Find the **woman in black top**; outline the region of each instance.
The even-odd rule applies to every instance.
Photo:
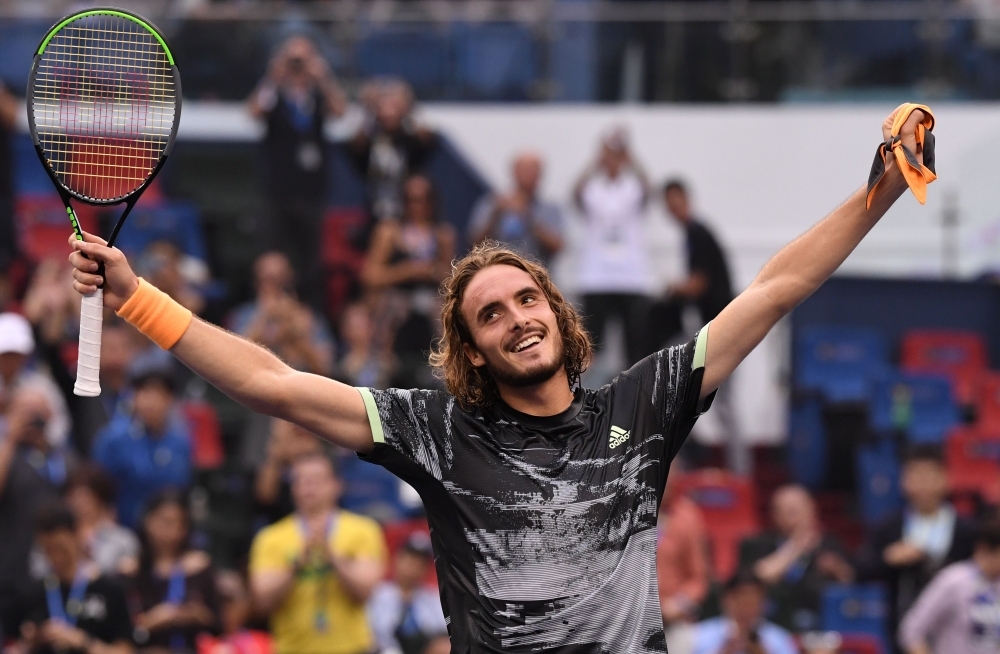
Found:
[[[139,560],[134,563],[128,581],[129,606],[136,627],[134,635],[137,646],[149,650],[192,651],[196,649],[195,639],[200,632],[218,633],[219,603],[215,582],[215,573],[207,554],[190,548],[190,518],[182,493],[166,490],[154,496],[149,502],[141,524],[140,537],[142,548]]]

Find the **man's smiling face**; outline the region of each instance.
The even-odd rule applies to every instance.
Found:
[[[493,265],[485,268],[476,273],[466,288],[462,301],[461,312],[473,340],[472,344],[466,343],[463,348],[472,365],[485,368],[499,385],[520,388],[538,385],[549,380],[564,369],[564,348],[556,317],[543,291],[526,271],[510,265]]]

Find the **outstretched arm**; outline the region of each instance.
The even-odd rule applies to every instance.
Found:
[[[848,200],[812,228],[778,252],[764,267],[750,286],[723,310],[712,322],[708,337],[705,373],[702,385],[702,396],[706,396],[715,390],[762,340],[775,324],[830,277],[905,190],[906,183],[894,160],[890,157],[885,176],[879,186],[870,208],[866,209],[866,188],[860,188]],[[924,119],[923,111],[916,110],[910,116],[900,133],[903,143],[922,161],[922,152],[918,150],[915,137],[916,126]],[[887,139],[897,110],[888,117],[883,125],[883,140]]]
[[[195,317],[171,352],[193,371],[237,401],[255,411],[292,422],[338,445],[358,451],[369,451],[374,444],[362,396],[351,387],[324,377],[294,370],[264,348]],[[121,251],[116,248],[108,248],[104,240],[86,233],[86,242],[70,239],[75,251],[69,257],[73,265],[74,287],[80,293],[92,293],[101,281],[96,275],[98,261],[105,264],[104,302],[117,311],[138,289],[138,280]]]

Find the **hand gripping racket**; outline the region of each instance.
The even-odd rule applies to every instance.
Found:
[[[181,85],[178,71],[166,40],[150,22],[128,11],[100,8],[78,12],[59,21],[42,40],[35,54],[28,83],[27,100],[29,128],[38,155],[62,199],[78,240],[84,239],[70,198],[92,205],[126,205],[107,242],[112,247],[123,223],[141,195],[166,161],[175,139],[181,111]],[[74,393],[80,396],[98,396],[103,312],[103,290],[82,298],[77,376]]]

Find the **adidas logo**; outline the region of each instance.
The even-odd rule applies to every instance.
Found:
[[[614,449],[628,440],[630,436],[630,432],[621,428],[613,425],[611,428],[609,439],[609,445],[610,449]]]

